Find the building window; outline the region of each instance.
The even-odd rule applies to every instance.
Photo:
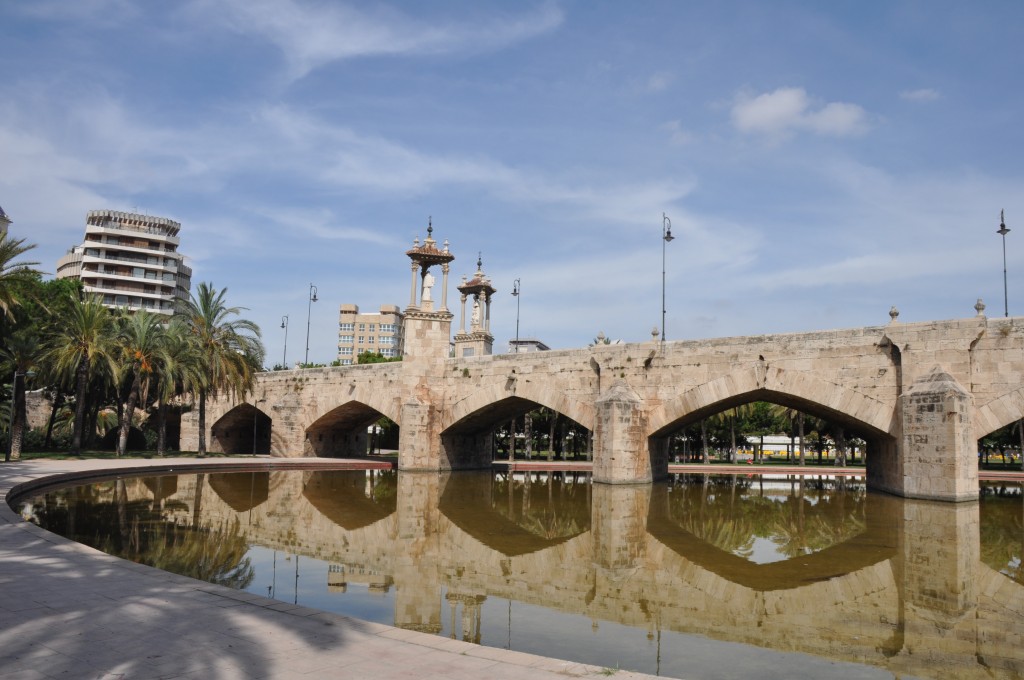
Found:
[[[375,332],[376,328],[376,324],[371,323],[369,326],[368,330],[371,332]]]
[[[339,342],[344,344],[346,343],[350,344],[354,342],[354,335],[341,335],[339,338]]]
[[[354,331],[354,323],[340,323],[339,331]]]
[[[362,345],[363,343],[364,345],[364,336],[358,336],[358,344]]]
[[[346,359],[342,360],[342,365],[346,366],[351,365],[352,365],[352,360],[350,359]]]
[[[364,323],[360,323],[359,326],[359,331],[364,331],[366,330],[365,326],[367,325]]]
[[[381,336],[379,339],[379,344],[383,346],[394,345],[394,338],[391,336]]]
[[[342,355],[346,355],[351,356],[353,353],[353,348],[351,347],[341,347],[340,350],[339,354]]]

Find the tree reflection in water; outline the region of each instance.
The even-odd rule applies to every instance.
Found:
[[[718,549],[754,561],[756,539],[770,540],[776,552],[788,558],[813,553],[844,542],[866,530],[865,513],[867,494],[864,484],[852,484],[842,478],[834,480],[807,480],[803,478],[769,481],[767,490],[763,478],[757,478],[758,488],[753,488],[754,479],[699,475],[680,475],[669,497],[668,514],[679,527]]]
[[[508,474],[493,479],[491,508],[497,513],[533,535],[548,540],[565,538],[578,535],[590,529],[590,510],[588,492],[589,483],[582,483],[576,478],[572,484],[561,478],[562,473],[544,474],[544,481],[534,479],[534,473],[521,473],[520,479]]]
[[[1005,575],[1017,583],[1024,584],[1024,570],[1021,563],[1024,556],[1024,497],[1020,484],[1000,483],[984,484],[981,489],[984,500],[980,507],[981,529],[981,559],[984,564]]]
[[[170,520],[175,511],[188,511],[187,506],[179,502],[164,502],[159,499],[129,500],[127,484],[145,484],[152,487],[155,478],[137,478],[127,481],[119,479],[93,485],[58,490],[37,498],[26,517],[40,526],[107,553],[174,573],[243,590],[253,582],[254,572],[250,559],[246,556],[249,546],[239,520],[193,526]]]

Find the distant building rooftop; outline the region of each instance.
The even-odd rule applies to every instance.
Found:
[[[514,339],[509,341],[508,350],[509,353],[517,353],[517,348],[519,353],[547,351],[551,348],[537,338],[520,338],[517,340]]]

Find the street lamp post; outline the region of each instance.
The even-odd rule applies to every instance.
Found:
[[[520,294],[521,290],[520,285],[520,278],[515,279],[512,293],[517,299],[517,316],[516,320],[515,353],[519,353],[519,331],[520,309]]]
[[[315,285],[311,283],[309,289],[309,300],[307,314],[307,324],[306,347],[304,364],[308,364],[309,341],[311,310],[311,304],[318,301],[317,294],[317,289]]]
[[[1004,316],[1008,318],[1008,299],[1007,276],[1006,253],[1005,240],[1006,234],[1010,232],[1010,229],[1005,226],[1004,210],[1001,210],[1000,217],[1000,229],[995,232],[1002,236],[1003,262],[1004,286]]]
[[[281,328],[285,330],[284,337],[284,345],[282,366],[284,370],[287,370],[287,341],[289,316],[285,315],[282,317]]]
[[[15,418],[17,409],[16,408],[17,380],[19,376],[30,376],[35,375],[34,371],[19,372],[16,366],[13,376],[12,383],[12,394],[10,408],[10,417],[8,434],[9,436],[9,444],[5,453],[5,462],[10,462],[13,452],[13,439]]]
[[[666,307],[665,303],[666,283],[666,249],[667,243],[671,242],[674,238],[671,232],[671,221],[664,212],[663,214],[663,251],[662,274],[662,309],[661,338],[661,342],[665,343],[665,327]]]

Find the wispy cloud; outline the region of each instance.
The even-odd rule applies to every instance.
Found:
[[[664,123],[660,128],[669,134],[669,143],[675,146],[680,146],[688,144],[695,140],[694,134],[684,128],[680,120],[675,120]]]
[[[11,9],[25,16],[40,20],[60,22],[88,22],[92,28],[117,25],[138,16],[139,8],[130,0],[78,0],[69,3],[64,0],[35,0],[32,2],[12,3]]]
[[[645,89],[649,92],[661,92],[666,90],[671,84],[674,78],[671,73],[664,71],[660,71],[649,76],[647,80]]]
[[[297,79],[328,63],[360,57],[390,55],[424,55],[496,50],[550,31],[558,27],[564,19],[563,11],[552,3],[541,4],[530,12],[493,16],[477,22],[466,21],[441,23],[425,21],[387,7],[293,0],[195,0],[191,9],[213,25],[220,25],[242,34],[257,36],[274,44],[281,50],[287,63],[289,78]]]
[[[929,102],[937,100],[941,98],[941,94],[937,90],[929,88],[921,88],[923,89],[905,90],[900,92],[899,95],[901,99],[909,101],[924,102]]]
[[[744,93],[737,96],[731,111],[732,124],[741,132],[748,134],[758,134],[776,138],[803,131],[825,136],[842,137],[863,134],[868,128],[868,119],[866,111],[858,105],[844,102],[833,102],[820,104],[812,100],[803,88],[789,87],[754,96]]]
[[[599,219],[605,223],[636,223],[639,216],[650,212],[650,207],[671,205],[685,197],[693,188],[693,178],[636,181],[625,184],[614,182],[593,183],[576,177],[558,177],[529,168],[518,168],[484,157],[429,154],[393,140],[358,133],[347,127],[334,125],[282,106],[264,109],[260,117],[267,125],[266,134],[279,135],[287,144],[274,145],[286,157],[292,157],[296,171],[311,173],[320,182],[342,189],[405,196],[420,194],[445,186],[477,187],[502,200],[523,205],[561,205]]]

